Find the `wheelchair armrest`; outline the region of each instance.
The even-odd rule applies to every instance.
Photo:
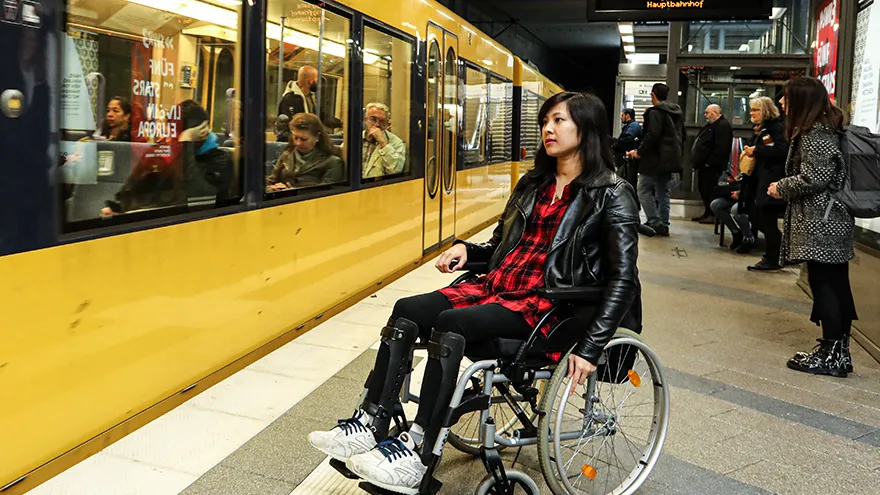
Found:
[[[483,274],[488,273],[488,263],[484,262],[468,262],[458,271],[463,272],[449,285],[454,285],[471,280]]]
[[[571,302],[594,303],[598,303],[602,301],[604,292],[604,287],[585,287],[581,288],[540,288],[535,291],[540,296],[555,302]]]
[[[469,272],[480,275],[488,273],[488,262],[474,262],[468,261],[461,269],[461,270]]]

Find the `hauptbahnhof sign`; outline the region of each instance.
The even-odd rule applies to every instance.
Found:
[[[588,9],[587,20],[592,21],[676,21],[699,20],[758,19],[767,19],[771,16],[773,0],[588,0]]]

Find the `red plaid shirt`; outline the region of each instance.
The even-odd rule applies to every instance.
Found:
[[[555,181],[539,192],[533,213],[528,220],[521,240],[512,252],[506,256],[499,266],[486,275],[471,281],[442,289],[438,292],[446,296],[453,309],[493,303],[498,304],[507,309],[521,314],[528,324],[534,327],[540,319],[541,315],[552,307],[552,302],[535,294],[535,289],[544,286],[544,265],[553,238],[567,208],[570,198],[569,185],[564,188],[562,199],[554,203],[552,201],[556,186]],[[546,334],[549,324],[541,330]]]

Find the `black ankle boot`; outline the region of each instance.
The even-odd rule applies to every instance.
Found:
[[[848,373],[852,373],[853,369],[852,358],[850,352],[850,335],[845,335],[841,342],[842,358],[845,368]]]
[[[743,237],[742,233],[738,232],[736,232],[732,234],[732,241],[729,247],[730,250],[735,250],[741,245],[743,241]]]
[[[755,245],[756,241],[754,237],[748,236],[750,237],[744,237],[742,242],[740,246],[736,250],[737,253],[742,254],[749,254]]]
[[[829,375],[839,377],[846,377],[848,372],[846,365],[843,349],[843,340],[836,341],[823,339],[818,339],[819,344],[815,346],[812,352],[806,353],[798,353],[788,361],[787,367],[794,370],[814,374]]]

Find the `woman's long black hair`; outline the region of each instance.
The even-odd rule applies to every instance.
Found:
[[[614,163],[610,145],[607,110],[600,98],[593,94],[586,93],[564,92],[552,96],[541,107],[538,118],[539,128],[543,130],[544,120],[549,112],[558,104],[565,103],[573,121],[578,129],[580,140],[578,149],[583,167],[583,173],[572,182],[577,185],[585,185],[608,171],[615,171]],[[557,159],[548,155],[543,145],[543,140],[536,155],[534,168],[524,176],[529,181],[540,185],[555,179],[557,167]]]

